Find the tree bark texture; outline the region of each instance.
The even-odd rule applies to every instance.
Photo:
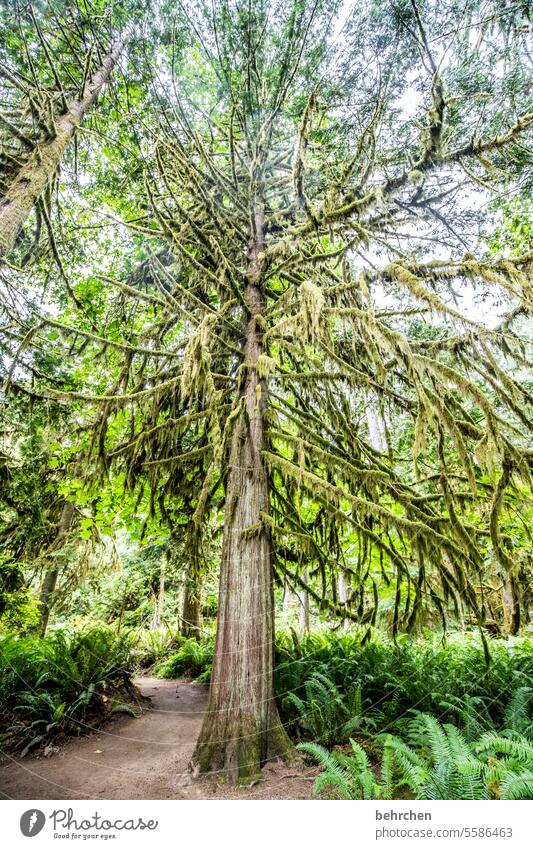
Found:
[[[248,275],[245,293],[248,316],[245,329],[244,354],[245,375],[242,393],[244,412],[236,422],[232,436],[226,494],[225,520],[220,575],[217,635],[208,708],[193,757],[193,765],[202,772],[224,773],[230,781],[246,782],[260,774],[261,765],[269,759],[290,754],[291,745],[279,718],[274,693],[274,606],[269,515],[269,484],[262,454],[265,442],[265,426],[266,382],[259,377],[256,365],[263,348],[262,333],[256,319],[265,309],[258,256],[263,248],[263,211],[256,208],[253,234],[250,240],[248,256]]]
[[[46,187],[48,182],[55,174],[63,156],[78,127],[106,83],[124,48],[124,42],[118,41],[105,58],[101,67],[87,80],[80,97],[73,100],[70,104],[67,112],[58,117],[55,123],[55,136],[45,144],[40,146],[23,166],[4,197],[0,199],[0,260],[7,256],[13,248],[19,231]]]

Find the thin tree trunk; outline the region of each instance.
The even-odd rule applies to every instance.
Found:
[[[369,405],[366,409],[367,424],[369,429],[370,442],[374,449],[381,451],[387,451],[387,442],[385,425],[382,415],[376,412],[375,408]]]
[[[310,603],[309,594],[304,590],[300,590],[298,593],[298,600],[300,605],[299,614],[299,628],[305,633],[309,633],[310,627]],[[308,580],[308,573],[306,569],[302,576],[303,581],[307,584]]]
[[[161,626],[163,610],[165,589],[165,567],[164,560],[161,560],[159,582],[159,587],[157,596],[154,593],[154,612],[151,626],[151,630],[158,630]]]
[[[348,587],[346,581],[345,575],[341,572],[339,572],[337,582],[337,586],[338,600],[341,605],[346,605],[348,598]],[[342,625],[345,630],[349,625],[349,620],[344,618]]]
[[[56,587],[59,571],[55,568],[46,571],[41,586],[40,601],[39,632],[41,637],[45,636],[46,630],[48,625],[51,608],[51,601]]]
[[[518,590],[518,586],[516,578],[512,576],[505,582],[502,593],[502,600],[504,616],[504,626],[505,630],[508,635],[516,635],[520,628],[520,600]]]
[[[180,632],[182,636],[199,640],[201,636],[201,578],[197,562],[191,562],[187,574],[185,582],[182,611]]]
[[[268,479],[261,452],[265,442],[264,416],[266,400],[266,382],[259,377],[256,365],[263,348],[261,331],[255,318],[264,311],[264,296],[260,272],[259,255],[263,247],[263,211],[257,208],[254,218],[254,233],[250,240],[248,259],[248,279],[244,294],[249,314],[245,330],[243,394],[245,413],[236,422],[232,436],[225,504],[225,519],[220,576],[217,634],[208,708],[193,757],[195,768],[200,771],[224,772],[230,781],[248,782],[259,774],[261,765],[270,758],[290,755],[291,745],[279,718],[274,693],[274,605],[269,518],[269,492]]]
[[[20,229],[56,171],[66,150],[78,127],[110,76],[111,72],[119,58],[124,46],[123,41],[118,41],[105,58],[99,70],[94,73],[84,86],[81,96],[71,102],[67,112],[58,117],[55,123],[55,137],[39,148],[24,165],[0,202],[0,260],[11,252]]]
[[[51,569],[48,569],[45,573],[41,587],[40,598],[39,627],[40,636],[44,638],[48,624],[52,605],[53,597],[56,588],[59,571],[57,566]],[[74,505],[69,502],[65,502],[62,511],[58,526],[58,531],[52,546],[53,551],[59,548],[63,539],[68,533],[71,527],[75,509]]]
[[[163,559],[161,562],[160,572],[159,589],[157,601],[157,609],[158,625],[160,625],[163,619],[164,608],[165,592],[165,562]]]

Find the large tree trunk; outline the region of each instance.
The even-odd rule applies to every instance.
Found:
[[[197,562],[191,562],[188,569],[185,581],[183,600],[180,632],[182,636],[199,640],[201,636],[201,578],[199,568]]]
[[[78,127],[107,81],[125,45],[122,41],[118,41],[105,58],[100,69],[92,75],[85,85],[81,96],[71,102],[67,112],[58,117],[55,123],[55,137],[38,148],[24,165],[0,202],[0,260],[8,254],[13,248],[20,229],[56,171],[66,150]]]
[[[48,625],[54,594],[56,588],[59,571],[58,567],[54,565],[54,568],[48,569],[45,573],[41,587],[40,598],[39,623],[39,632],[41,637],[44,637]],[[51,547],[52,551],[58,549],[61,545],[64,538],[68,533],[71,527],[75,509],[74,505],[69,502],[65,502],[62,511],[58,526],[58,531],[55,539]]]
[[[243,403],[246,411],[236,422],[232,436],[225,504],[225,518],[220,575],[217,635],[208,708],[193,758],[193,763],[199,771],[224,773],[230,781],[246,782],[258,775],[262,764],[269,759],[290,754],[291,745],[279,718],[274,693],[274,605],[269,518],[269,485],[262,454],[265,438],[264,417],[267,383],[259,378],[256,362],[262,351],[262,334],[255,317],[264,311],[264,298],[258,257],[263,247],[263,213],[260,209],[255,212],[255,231],[250,241],[248,275],[245,297],[249,315],[245,330]]]

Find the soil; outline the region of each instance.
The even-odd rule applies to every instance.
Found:
[[[262,779],[247,787],[235,787],[226,784],[217,776],[195,778],[188,769],[207,702],[207,685],[142,677],[135,682],[144,697],[149,699],[139,718],[122,715],[112,719],[97,731],[83,737],[72,738],[63,746],[46,755],[38,754],[19,759],[3,755],[0,764],[0,797],[14,799],[306,799],[311,798],[313,781],[318,771],[317,767],[289,766],[281,761],[265,764]]]

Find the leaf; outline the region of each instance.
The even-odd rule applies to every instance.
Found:
[[[33,749],[40,743],[45,739],[44,735],[38,735],[29,742],[20,753],[20,757],[23,758]]]

